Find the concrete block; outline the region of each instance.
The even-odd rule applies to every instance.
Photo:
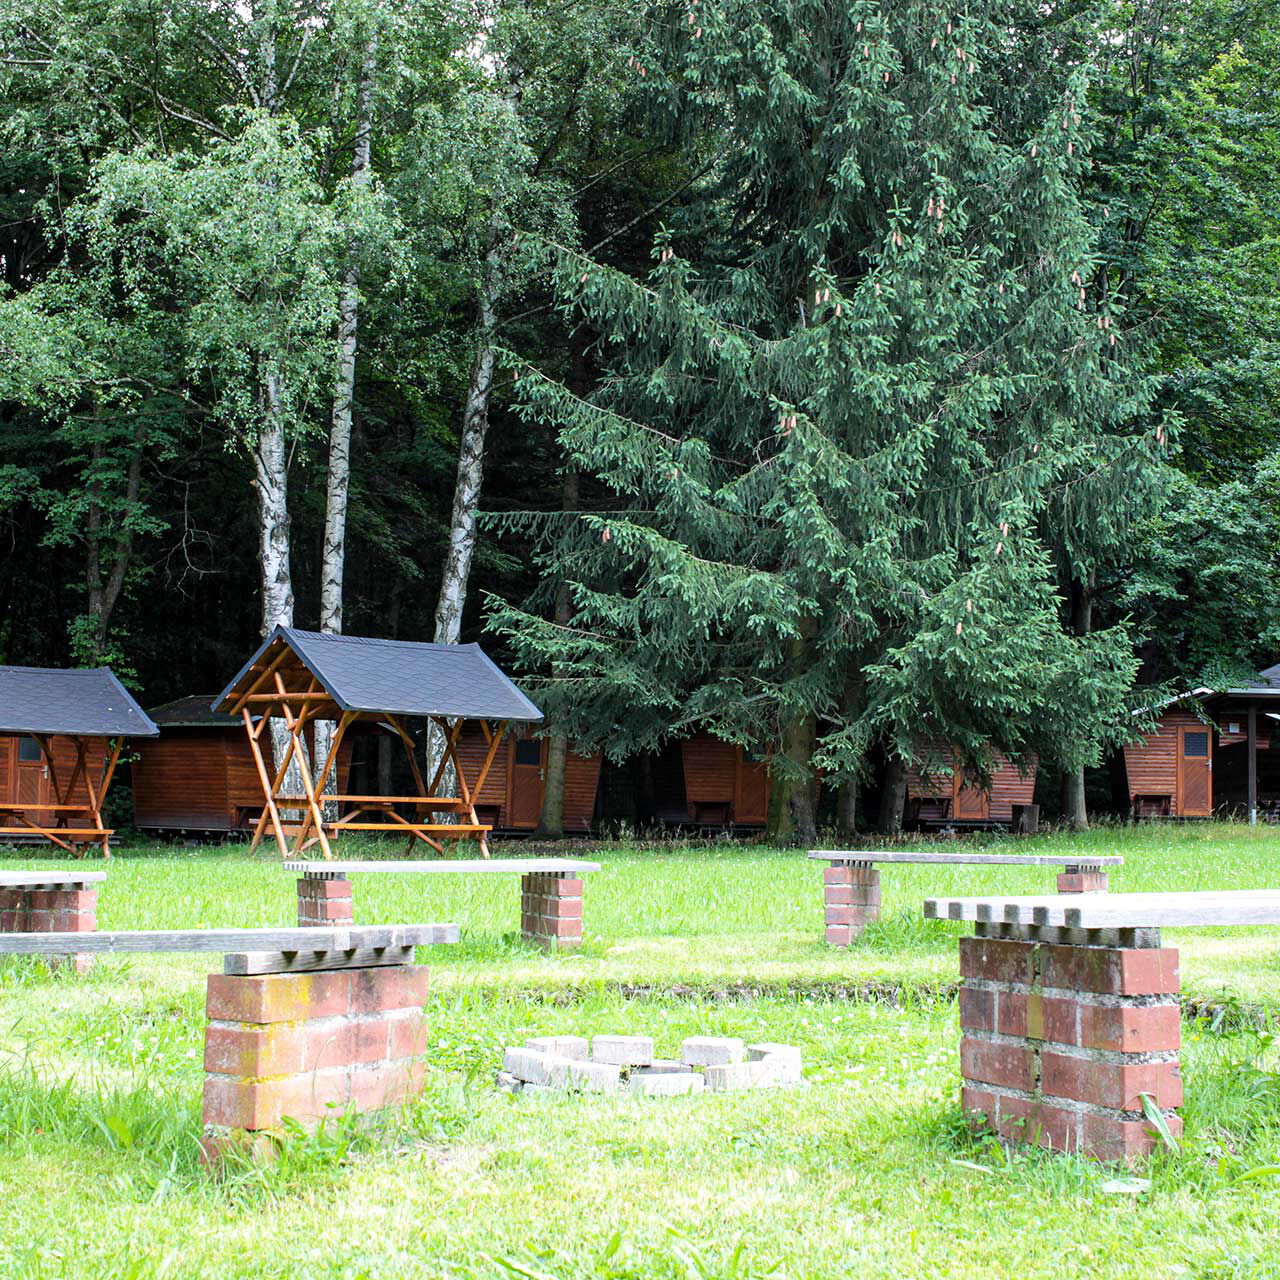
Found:
[[[525,1048],[575,1060],[587,1060],[590,1056],[590,1045],[587,1037],[572,1035],[552,1035],[532,1038],[526,1041]]]
[[[599,1063],[609,1063],[624,1066],[647,1066],[654,1058],[653,1038],[648,1036],[598,1035],[592,1038],[591,1052],[592,1060]]]
[[[508,1048],[504,1053],[503,1069],[527,1084],[563,1088],[567,1087],[569,1079],[569,1070],[572,1060],[556,1055],[528,1049]]]
[[[792,1057],[798,1061],[801,1057],[801,1052],[798,1046],[769,1042],[763,1042],[746,1045],[746,1057],[748,1061],[757,1061],[773,1055],[782,1055]]]
[[[714,1093],[756,1088],[781,1087],[801,1083],[800,1064],[798,1058],[790,1058],[785,1055],[771,1055],[758,1061],[710,1065],[705,1072],[706,1088]]]
[[[681,1057],[684,1063],[693,1066],[706,1066],[737,1063],[743,1060],[745,1050],[743,1040],[739,1038],[699,1036],[686,1038],[682,1043]]]
[[[577,1060],[568,1060],[567,1087],[583,1092],[594,1093],[605,1093],[618,1092],[621,1088],[621,1067],[615,1064]]]
[[[678,1059],[671,1059],[655,1058],[653,1061],[636,1070],[649,1074],[670,1073],[687,1074],[689,1070],[689,1065]]]
[[[505,1071],[499,1071],[497,1075],[497,1088],[508,1093],[519,1093],[523,1087],[523,1083],[517,1076]]]
[[[707,1067],[704,1076],[706,1090],[713,1092],[725,1092],[746,1089],[753,1087],[755,1079],[754,1069],[756,1064],[743,1062],[713,1064]]]
[[[676,1072],[659,1071],[655,1072],[641,1069],[633,1072],[629,1078],[627,1088],[628,1093],[644,1096],[674,1096],[699,1093],[706,1087],[701,1074],[692,1071]]]

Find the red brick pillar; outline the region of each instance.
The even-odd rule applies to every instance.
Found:
[[[297,881],[298,927],[333,926],[349,925],[353,923],[353,908],[350,881],[344,876],[335,875],[328,878],[301,878]]]
[[[880,873],[874,866],[864,863],[836,863],[824,869],[825,936],[827,943],[842,947],[850,945],[862,932],[868,922],[878,917],[881,904]]]
[[[962,1099],[964,1109],[1008,1141],[1033,1143],[1100,1159],[1132,1161],[1151,1152],[1158,1141],[1143,1113],[1141,1094],[1148,1094],[1163,1111],[1171,1133],[1180,1134],[1181,1121],[1174,1111],[1181,1103],[1178,951],[1154,945],[1098,945],[976,936],[960,940],[962,987],[960,994]]]
[[[229,1142],[245,1143],[278,1129],[286,1117],[309,1128],[349,1107],[362,1112],[399,1103],[421,1092],[426,1031],[423,1014],[429,971],[423,966],[401,965],[308,973],[247,976],[209,975],[207,986],[203,1106],[206,1158],[213,1160]]]
[[[1108,892],[1108,872],[1099,867],[1084,867],[1067,865],[1057,878],[1057,889],[1059,893]]]
[[[0,888],[0,932],[94,932],[97,927],[97,891],[90,882],[50,887]],[[51,967],[66,966],[79,973],[85,972],[92,966],[93,956],[86,954],[45,957]]]
[[[583,880],[572,873],[527,873],[522,876],[521,915],[523,937],[527,940],[552,949],[581,945],[583,935]]]

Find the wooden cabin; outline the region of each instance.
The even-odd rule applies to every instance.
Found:
[[[1254,821],[1260,812],[1280,817],[1280,708],[1280,665],[1259,672],[1256,680],[1224,690],[1198,688],[1163,705],[1154,729],[1123,748],[1130,812],[1137,817],[1203,818],[1218,812],[1240,812]]]
[[[767,820],[771,780],[767,757],[749,752],[739,745],[727,742],[701,730],[680,742],[688,820],[694,824],[733,827],[763,827]]]
[[[264,805],[262,788],[244,726],[238,718],[211,709],[212,694],[185,697],[153,709],[149,714],[161,732],[158,737],[139,743],[132,769],[135,825],[142,830],[164,833],[190,832],[194,834],[239,833],[253,831]],[[339,791],[348,789],[352,744],[349,737],[342,745],[337,766]]]
[[[156,727],[109,669],[58,669],[0,666],[0,841],[40,839],[70,852],[79,852],[84,845],[96,844],[107,857],[112,830],[105,827],[102,810],[125,740],[156,735]]]
[[[534,737],[529,726],[520,726],[510,731],[495,757],[475,802],[478,815],[497,830],[525,831],[534,829],[540,821],[544,795],[548,739]],[[563,809],[563,821],[565,832],[588,833],[595,817],[602,758],[601,752],[588,755],[569,750],[566,757]],[[458,758],[469,775],[477,775],[489,748],[479,728],[465,723],[458,744]]]
[[[955,762],[955,754],[949,746],[935,747],[921,751],[920,757],[907,769],[907,825],[1014,825],[1015,806],[1029,806],[1033,803],[1036,775],[1034,766],[1024,776],[1014,764],[998,755],[989,790],[978,787]]]

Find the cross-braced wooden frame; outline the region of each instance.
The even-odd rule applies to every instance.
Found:
[[[507,726],[479,719],[488,749],[475,779],[468,780],[456,750],[464,718],[429,717],[443,735],[443,753],[429,787],[417,760],[414,745],[403,716],[381,711],[343,709],[286,645],[258,672],[244,691],[234,698],[230,710],[242,718],[264,797],[264,807],[255,827],[251,849],[255,849],[270,830],[282,856],[298,856],[317,843],[326,859],[332,858],[331,839],[344,831],[381,831],[406,833],[410,851],[418,841],[443,854],[443,841],[477,837],[483,857],[489,857],[488,836],[492,827],[479,821],[475,806]],[[404,746],[416,789],[415,795],[386,796],[325,793],[350,727],[361,721],[374,723],[395,735]],[[316,768],[307,734],[320,719],[336,723],[325,759]],[[285,721],[289,739],[279,761],[275,761],[269,726],[276,717]],[[451,763],[460,793],[455,797],[434,794]],[[292,765],[296,764],[304,795],[288,795],[282,790]],[[340,816],[325,816],[326,805],[344,806]],[[405,818],[397,806],[414,809],[414,818]],[[453,816],[454,822],[431,821],[440,814]],[[282,812],[301,813],[298,819],[282,819]]]
[[[114,830],[105,828],[101,813],[123,746],[123,737],[112,741],[100,783],[96,787],[88,760],[86,738],[80,736],[27,733],[40,747],[54,799],[51,803],[0,801],[0,820],[16,824],[0,826],[0,835],[37,835],[82,858],[89,844],[100,845],[103,857],[110,858],[109,840]],[[52,741],[52,736],[67,736],[75,748],[75,764],[64,786],[60,785]],[[87,793],[87,802],[78,803],[71,800],[77,785],[82,779]],[[37,814],[52,816],[37,820]]]

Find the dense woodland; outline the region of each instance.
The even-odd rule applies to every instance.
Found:
[[[1280,656],[1280,2],[1191,0],[1088,4],[723,0],[623,6],[599,0],[0,1],[0,662],[113,665],[148,705],[220,687],[274,624],[412,639],[481,640],[547,710],[552,766],[567,739],[628,759],[697,727],[774,754],[773,832],[807,838],[817,820],[856,824],[860,786],[901,787],[902,762],[921,737],[955,743],[980,773],[998,751],[1061,779],[1065,814],[1085,821],[1086,777],[1133,727],[1132,711],[1179,687],[1219,686]]]

